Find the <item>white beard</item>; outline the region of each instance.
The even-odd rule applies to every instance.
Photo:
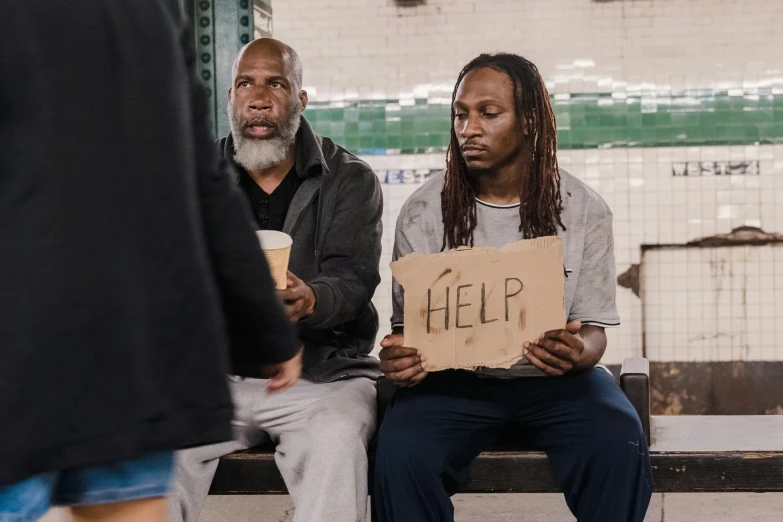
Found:
[[[233,116],[230,105],[227,112],[235,148],[234,160],[245,169],[249,171],[263,171],[281,164],[286,158],[288,152],[294,144],[300,125],[300,119],[303,109],[299,103],[298,108],[293,112],[289,121],[283,123],[279,128],[279,133],[272,138],[261,140],[256,140],[248,138],[243,134],[240,126]]]

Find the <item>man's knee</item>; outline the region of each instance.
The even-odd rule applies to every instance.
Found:
[[[632,405],[623,396],[614,400],[602,400],[597,404],[592,412],[594,419],[594,430],[590,430],[596,435],[591,438],[594,446],[615,453],[621,448],[645,450],[647,445],[641,422]]]
[[[315,411],[310,419],[308,426],[312,446],[311,451],[325,450],[336,459],[350,459],[358,453],[366,454],[367,448],[375,430],[375,417],[374,404],[366,405],[366,409],[361,409],[356,406],[333,404]]]

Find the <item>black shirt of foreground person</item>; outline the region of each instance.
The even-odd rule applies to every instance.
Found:
[[[223,312],[246,340],[244,358],[257,365],[289,360],[300,347],[278,302],[242,196],[220,170],[209,129],[205,95],[195,75],[192,37],[183,31],[177,0],[120,2],[60,0],[0,3],[0,441],[0,487],[46,471],[134,458],[153,451],[164,451],[228,440],[233,410],[225,379],[229,370]]]

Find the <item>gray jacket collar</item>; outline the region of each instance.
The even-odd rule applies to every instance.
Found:
[[[329,175],[329,169],[322,150],[323,139],[315,133],[307,120],[302,116],[300,122],[300,129],[297,135],[295,167],[298,175],[303,181],[293,198],[289,207],[282,231],[290,235],[302,213],[314,199],[320,187],[322,176]],[[241,165],[237,164],[233,157],[235,152],[233,136],[229,134],[226,139],[222,151],[225,158],[235,167],[231,173],[234,185],[239,185],[240,179]]]
[[[322,146],[323,141],[322,137],[316,134],[307,120],[302,115],[300,123],[300,129],[297,136],[296,151],[296,164],[297,172],[300,177],[304,178],[316,175],[329,175],[329,168],[323,153]]]

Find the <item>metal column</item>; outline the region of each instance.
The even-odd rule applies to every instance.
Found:
[[[197,73],[206,85],[209,98],[210,112],[214,132],[216,136],[225,136],[229,131],[226,109],[227,93],[232,81],[231,72],[233,61],[239,49],[255,37],[254,8],[252,0],[189,0],[186,9],[194,29],[197,60]],[[271,7],[263,2],[256,1],[260,4],[264,4],[264,12],[269,16],[268,25],[271,29]]]

